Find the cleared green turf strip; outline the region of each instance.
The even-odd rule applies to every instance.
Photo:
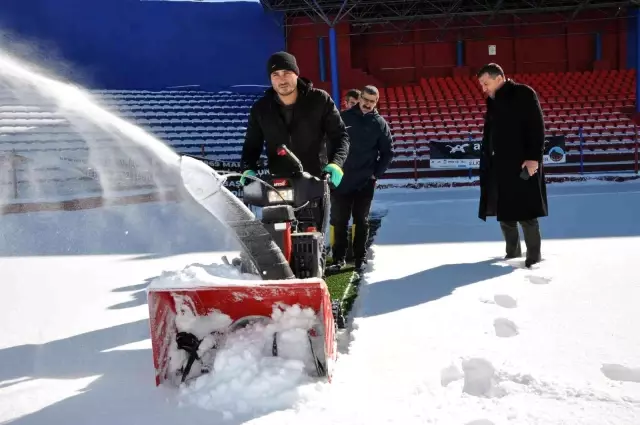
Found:
[[[327,276],[325,280],[329,289],[332,301],[336,299],[341,300],[343,297],[351,279],[353,274],[354,268],[354,264],[347,264],[347,266],[339,272],[331,275]]]
[[[325,278],[332,300],[342,300],[343,315],[346,317],[350,312],[358,293],[359,282],[355,282],[350,285],[350,282],[354,274],[354,266],[353,262],[347,262],[346,266],[339,272],[331,274]],[[368,248],[373,242],[375,235],[381,224],[382,216],[372,216],[370,219],[370,226],[369,239],[367,244]],[[327,258],[327,266],[332,263],[332,258]],[[349,230],[349,239],[351,230],[351,227]]]

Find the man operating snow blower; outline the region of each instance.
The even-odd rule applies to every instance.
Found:
[[[272,86],[251,108],[241,158],[241,166],[244,171],[239,183],[244,186],[248,176],[257,176],[258,164],[265,140],[269,171],[272,175],[287,176],[290,172],[290,162],[278,155],[278,147],[283,145],[288,147],[300,161],[304,170],[313,176],[320,177],[325,173],[330,175],[330,184],[336,187],[340,184],[343,174],[342,167],[347,156],[349,148],[348,134],[337,107],[327,92],[313,87],[312,83],[306,78],[299,77],[300,73],[295,57],[287,52],[277,52],[270,57],[267,64],[267,70]]]

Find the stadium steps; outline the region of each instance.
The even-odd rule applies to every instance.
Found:
[[[586,168],[591,166],[613,169],[633,162],[636,134],[636,127],[624,111],[635,106],[635,70],[513,75],[514,80],[531,85],[538,92],[545,114],[547,136],[565,134],[567,149],[567,164],[553,166],[560,170],[580,163],[580,128],[582,136],[582,158]],[[239,160],[250,107],[260,94],[217,93],[182,90],[148,91],[139,90],[99,90],[89,93],[97,102],[156,136],[178,152],[229,161]],[[485,105],[483,96],[474,77],[422,78],[419,83],[400,87],[382,87],[379,108],[393,129],[395,158],[386,177],[395,177],[408,168],[416,168],[430,176],[449,175],[451,170],[429,169],[429,142],[436,140],[457,143],[481,141]],[[86,155],[86,143],[52,105],[45,102],[17,100],[7,93],[0,93],[0,158],[14,151],[24,156],[55,152],[66,155]],[[110,139],[97,131],[95,140],[109,149]],[[467,170],[453,170],[453,174],[466,175]]]
[[[571,169],[573,163],[580,163],[580,143],[582,139],[583,162],[600,170],[633,169],[636,129],[627,111],[635,106],[635,70],[607,71],[598,71],[536,74],[516,74],[511,76],[515,81],[531,85],[538,94],[544,112],[547,136],[565,135],[567,150],[567,165],[553,165],[558,169]],[[468,174],[467,170],[428,169],[429,141],[448,141],[455,143],[481,142],[485,109],[485,100],[477,81],[472,76],[420,79],[419,84],[381,88],[379,110],[389,123],[394,137],[395,159],[386,177],[398,177],[415,158],[414,164],[430,177]]]
[[[0,175],[0,192],[3,196],[14,192],[14,179],[18,181],[19,193],[34,195],[27,185],[34,182],[49,196],[62,194],[65,190],[98,191],[100,187],[87,161],[89,153],[86,137],[90,137],[96,158],[110,158],[110,153],[117,152],[123,141],[84,119],[61,113],[55,105],[36,95],[19,98],[6,91],[0,93],[0,165],[9,171]],[[147,131],[180,153],[237,162],[241,152],[249,110],[258,95],[183,91],[113,91],[94,91],[89,93],[98,104]],[[132,178],[145,187],[154,166],[123,163],[110,159],[109,171],[131,173]],[[82,130],[81,135],[72,123],[80,123]],[[14,161],[16,167],[4,167]]]

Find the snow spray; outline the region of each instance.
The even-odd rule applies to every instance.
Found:
[[[101,107],[86,91],[76,86],[49,77],[0,50],[0,87],[2,102],[0,109],[0,141],[9,142],[16,147],[10,152],[3,148],[2,156],[10,157],[5,161],[14,163],[12,191],[3,186],[2,201],[13,198],[19,201],[50,200],[64,197],[68,199],[89,194],[106,198],[124,190],[146,189],[162,194],[176,185],[179,174],[179,157],[170,147],[135,125]]]
[[[10,152],[8,161],[12,164],[11,171],[12,187],[7,191],[7,184],[0,184],[0,206],[24,195],[25,201],[63,196],[68,199],[82,195],[92,189],[106,199],[124,190],[147,188],[161,195],[172,189],[187,193],[233,232],[258,272],[268,269],[268,273],[261,273],[262,278],[275,279],[292,278],[293,274],[284,256],[271,236],[249,209],[224,186],[222,177],[201,161],[188,157],[181,157],[169,146],[142,129],[102,107],[84,89],[46,76],[0,50],[0,97],[4,100],[0,108],[0,135],[20,149]],[[51,178],[48,172],[60,170],[62,164],[67,165],[67,171],[81,173],[83,178]],[[136,173],[146,173],[147,178],[142,185],[122,168],[134,169]],[[52,147],[38,151],[24,146],[35,144]]]

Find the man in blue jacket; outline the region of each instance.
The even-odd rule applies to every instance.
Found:
[[[368,219],[377,179],[383,176],[390,164],[393,156],[391,131],[385,119],[378,113],[376,106],[379,99],[379,92],[376,87],[368,85],[362,90],[357,104],[341,113],[342,118],[349,134],[350,146],[349,152],[343,166],[343,177],[340,185],[333,190],[331,196],[331,213],[330,223],[334,241],[332,248],[333,263],[329,270],[336,271],[344,267],[348,240],[347,236],[349,219],[353,216],[353,251],[356,271],[361,272],[366,259],[366,243],[369,232],[369,223]]]

